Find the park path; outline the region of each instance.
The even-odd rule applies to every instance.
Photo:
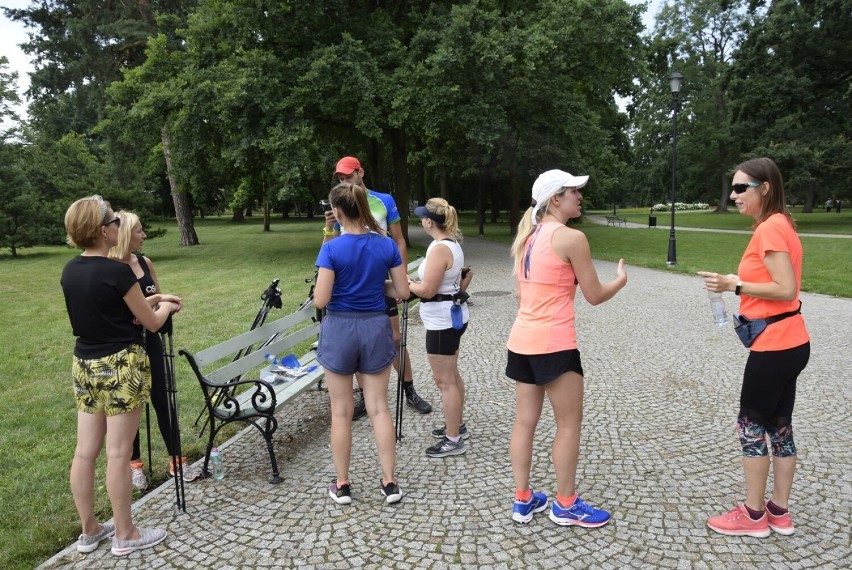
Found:
[[[668,213],[657,213],[657,225],[653,227],[643,224],[632,222],[628,222],[623,225],[619,224],[618,227],[655,229],[660,230],[670,231],[670,225],[665,224],[668,219]],[[734,230],[706,228],[683,227],[675,225],[675,231],[683,231],[710,232],[737,234],[751,234],[751,230]],[[807,233],[799,233],[799,237],[833,238],[852,239],[852,234],[829,234]],[[585,215],[584,217],[591,222],[600,225],[612,225],[607,222],[605,216],[601,215]]]
[[[122,558],[113,558],[106,543],[90,555],[78,555],[72,545],[44,563],[43,568],[151,568],[448,569],[567,568],[735,568],[838,569],[850,567],[850,512],[852,508],[852,371],[852,300],[803,293],[803,310],[812,338],[811,362],[799,380],[795,422],[800,461],[791,504],[798,532],[789,538],[774,534],[766,539],[721,537],[705,528],[706,517],[730,509],[732,497],[743,498],[739,446],[734,429],[741,374],[747,353],[730,328],[716,331],[700,278],[629,266],[629,285],[612,300],[596,308],[577,298],[577,325],[586,377],[585,414],[578,486],[585,500],[612,511],[613,521],[601,529],[557,528],[544,513],[525,526],[510,520],[513,486],[507,447],[513,419],[513,384],[504,375],[506,339],[516,311],[507,246],[469,237],[463,246],[474,271],[470,327],[463,339],[460,363],[467,387],[466,422],[471,434],[467,455],[430,460],[422,451],[433,442],[429,430],[441,424],[439,395],[430,378],[424,350],[424,333],[416,310],[412,310],[408,342],[419,392],[435,406],[437,412],[422,417],[405,408],[404,439],[398,446],[398,478],[406,496],[399,505],[385,505],[378,489],[379,470],[368,419],[353,424],[353,505],[337,507],[326,495],[334,471],[329,446],[329,406],[326,392],[305,393],[296,406],[281,414],[275,442],[284,483],[268,484],[269,466],[261,437],[245,430],[221,446],[229,473],[223,481],[208,480],[186,485],[187,513],[175,512],[173,484],[164,484],[134,504],[134,515],[139,524],[166,527],[171,535],[163,545]],[[556,491],[548,447],[556,426],[546,408],[538,428],[532,479],[536,488],[551,495]],[[615,276],[615,263],[594,262],[603,281]],[[425,244],[425,235],[413,228],[412,238]],[[736,297],[726,295],[730,311],[736,308]]]

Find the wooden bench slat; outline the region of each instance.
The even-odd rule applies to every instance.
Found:
[[[257,349],[234,362],[228,364],[206,375],[207,381],[213,384],[224,385],[253,368],[265,362],[265,354],[285,355],[289,353],[292,348],[302,342],[318,335],[320,324],[315,322],[302,329],[277,339],[268,345]]]
[[[273,334],[284,332],[296,325],[313,317],[316,309],[312,307],[309,307],[291,314],[213,346],[200,351],[193,356],[200,367],[204,367],[223,358],[230,357],[245,347],[263,342]]]

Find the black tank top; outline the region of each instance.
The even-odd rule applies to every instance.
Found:
[[[152,276],[148,265],[143,255],[135,254],[144,273],[142,277],[138,278],[138,282],[145,297],[151,296],[156,293],[156,285]]]

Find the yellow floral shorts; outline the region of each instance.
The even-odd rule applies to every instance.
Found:
[[[104,413],[111,416],[132,411],[146,402],[150,393],[151,375],[149,359],[144,347],[133,343],[127,348],[108,356],[90,360],[73,357],[72,371],[73,385],[77,410],[91,414]]]

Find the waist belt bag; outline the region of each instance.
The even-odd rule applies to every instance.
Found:
[[[735,312],[733,316],[735,331],[746,348],[750,347],[756,339],[766,328],[769,325],[801,313],[801,300],[797,310],[776,315],[761,319],[749,319]]]

